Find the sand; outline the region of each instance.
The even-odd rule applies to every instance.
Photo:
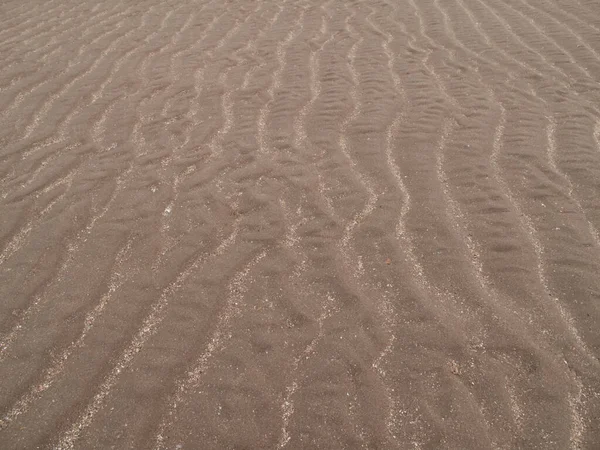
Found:
[[[28,1],[5,0],[0,9],[0,448],[127,449],[599,449],[600,445],[600,11],[595,0],[337,0]]]

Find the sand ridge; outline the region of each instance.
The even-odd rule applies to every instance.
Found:
[[[142,2],[53,0],[46,2],[4,2],[0,7],[0,426],[1,448],[304,448],[593,449],[600,446],[600,337],[597,324],[600,318],[600,13],[590,0],[368,0],[146,1]]]

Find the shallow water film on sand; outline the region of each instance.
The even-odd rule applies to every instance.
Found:
[[[0,448],[5,449],[264,449],[600,449],[600,19],[596,0],[143,0],[5,1],[0,6]]]

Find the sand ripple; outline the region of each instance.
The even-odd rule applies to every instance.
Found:
[[[7,0],[0,7],[0,448],[41,448],[300,448],[595,449],[600,447],[600,113],[600,10],[589,0],[367,0],[149,1],[144,2],[55,0],[25,3]]]

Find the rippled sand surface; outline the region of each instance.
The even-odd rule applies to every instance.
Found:
[[[245,449],[599,449],[600,443],[600,10],[595,0],[338,0],[5,1],[0,6],[0,446],[4,449]]]

